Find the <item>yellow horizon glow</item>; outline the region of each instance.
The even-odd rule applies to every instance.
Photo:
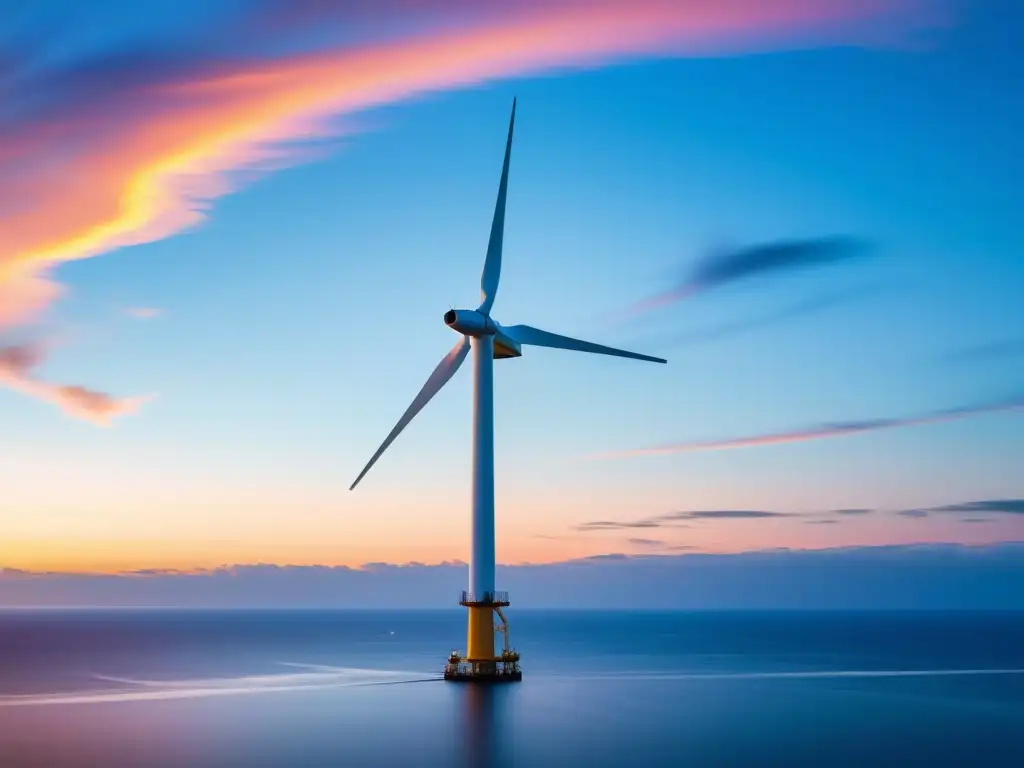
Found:
[[[240,540],[153,537],[95,538],[87,543],[78,538],[57,536],[7,539],[0,543],[0,569],[69,574],[120,574],[148,570],[163,570],[189,573],[249,565],[348,567],[356,570],[371,563],[436,565],[469,560],[468,531],[465,541],[423,541],[414,536],[390,543],[375,537],[359,542],[317,539],[307,541],[274,539]],[[498,536],[498,565],[543,565],[608,554],[648,555],[731,554],[780,548],[812,550],[846,547],[955,542],[971,545],[993,544],[1013,538],[1008,521],[984,526],[958,524],[955,520],[939,521],[926,529],[920,520],[886,517],[884,525],[859,519],[844,521],[843,525],[809,526],[795,520],[721,520],[698,531],[688,530],[669,535],[665,530],[606,532],[602,534],[563,532],[551,534],[551,538],[521,533]],[[630,544],[629,538],[650,538],[695,548],[691,550],[670,550]]]

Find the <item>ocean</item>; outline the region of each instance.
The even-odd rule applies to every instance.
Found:
[[[490,688],[441,681],[446,654],[464,644],[465,618],[463,611],[13,610],[0,612],[0,766],[89,766],[95,768],[181,766],[804,766],[903,765],[1024,766],[1024,613],[628,612],[519,611],[508,609],[512,644],[522,654],[523,682]]]

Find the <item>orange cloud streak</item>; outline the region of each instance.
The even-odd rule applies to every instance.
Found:
[[[564,65],[592,66],[613,57],[644,53],[707,52],[737,46],[749,49],[754,41],[832,29],[842,35],[842,27],[915,2],[902,0],[634,0],[630,2],[554,0],[545,6],[509,6],[500,18],[490,18],[474,27],[368,46],[225,67],[220,64],[170,80],[102,95],[99,102],[26,133],[0,140],[0,159],[11,157],[34,136],[80,132],[89,138],[69,148],[61,145],[33,172],[32,163],[0,180],[0,201],[18,201],[0,208],[0,325],[12,325],[38,312],[61,293],[45,276],[55,265],[170,236],[198,223],[212,200],[233,190],[232,171],[265,169],[270,160],[280,165],[294,158],[280,143],[330,134],[325,118],[390,102],[425,92]]]
[[[42,345],[19,345],[0,348],[0,385],[56,405],[69,414],[102,426],[107,426],[116,417],[134,412],[149,398],[145,397],[119,398],[80,386],[57,384],[35,378],[31,372],[44,361],[46,351]]]

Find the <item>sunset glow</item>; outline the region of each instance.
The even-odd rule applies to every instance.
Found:
[[[545,563],[619,553],[661,556],[937,542],[988,543],[1024,540],[1020,455],[1024,455],[1024,373],[1019,313],[1024,277],[1016,201],[1022,112],[1002,90],[1017,52],[1005,14],[929,0],[527,0],[494,5],[464,2],[182,2],[148,13],[122,0],[101,0],[68,16],[34,2],[0,31],[0,408],[7,448],[0,466],[0,568],[107,573],[252,564],[349,566],[466,560],[470,535],[471,365],[459,371],[352,493],[347,487],[455,340],[441,315],[476,300],[513,97],[516,108],[499,318],[667,360],[662,366],[537,347],[494,367],[497,558],[502,563]]]

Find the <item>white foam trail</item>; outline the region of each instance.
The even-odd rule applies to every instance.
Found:
[[[289,666],[323,669],[322,673],[266,675],[188,680],[155,681],[97,675],[97,679],[135,686],[132,690],[103,690],[86,692],[30,694],[0,696],[0,707],[116,703],[204,698],[217,696],[246,695],[274,692],[303,691],[441,681],[442,676],[425,674],[418,677],[408,677],[417,673],[405,673],[394,671],[284,663]],[[924,677],[1002,675],[1024,675],[1024,669],[932,669],[928,670],[833,670],[774,672],[705,673],[650,672],[586,675],[544,675],[553,678],[584,680],[739,680]],[[375,675],[394,675],[393,679],[366,680]]]
[[[239,686],[252,687],[279,687],[283,684],[294,685],[314,685],[346,680],[377,680],[381,682],[394,681],[412,676],[419,677],[428,676],[432,674],[416,671],[399,671],[298,664],[281,661],[281,665],[318,670],[303,673],[254,675],[217,678],[196,678],[177,680],[155,680],[119,677],[104,675],[93,675],[96,679],[133,686],[161,688],[234,688]]]
[[[203,698],[216,696],[247,695],[274,692],[303,691],[437,681],[443,679],[440,675],[338,667],[329,672],[259,675],[218,678],[160,681],[102,675],[95,675],[95,679],[132,686],[130,690],[100,690],[83,692],[31,694],[0,696],[0,707],[114,703]],[[294,664],[299,667],[307,665]]]
[[[407,670],[386,670],[365,668],[345,667],[341,667],[329,665],[289,662],[278,662],[279,665],[305,669],[314,670],[324,672],[339,672],[354,675],[390,675],[401,676],[430,674],[419,670],[415,671]]]
[[[125,691],[103,691],[73,694],[38,694],[0,698],[0,706],[34,706],[109,703],[199,698],[228,695],[240,695],[276,691],[312,690],[320,688],[339,687],[335,685],[293,685],[270,688],[196,688],[156,689]]]
[[[665,672],[582,675],[565,675],[564,677],[575,679],[610,679],[623,680],[642,679],[665,680],[737,680],[825,678],[868,678],[966,676],[973,675],[1024,675],[1024,669],[932,669],[930,670],[839,670],[817,671],[717,673],[689,673]],[[550,675],[554,677],[563,677],[560,675]]]

